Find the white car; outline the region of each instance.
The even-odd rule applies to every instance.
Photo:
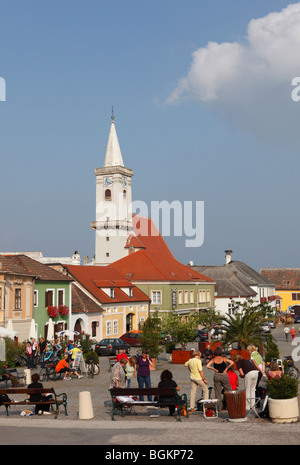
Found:
[[[262,325],[262,329],[264,333],[270,333],[271,331],[271,329],[269,325],[267,324],[269,323],[265,323]]]

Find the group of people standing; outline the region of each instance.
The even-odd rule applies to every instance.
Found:
[[[223,394],[226,392],[233,392],[238,390],[239,384],[239,378],[244,379],[246,394],[246,409],[249,410],[255,405],[256,398],[259,397],[258,391],[259,383],[262,378],[267,378],[266,371],[266,367],[263,358],[254,345],[248,345],[249,359],[244,359],[238,354],[234,355],[231,360],[223,355],[222,347],[218,346],[212,352],[206,367],[214,372],[213,380],[215,397],[218,401],[218,406],[219,410],[226,408],[226,404]],[[130,387],[132,378],[137,378],[139,388],[151,388],[150,368],[153,362],[145,350],[141,356],[128,358],[126,354],[119,354],[118,359],[112,370],[110,382],[110,388],[117,387],[123,388]],[[191,412],[195,412],[196,408],[196,403],[195,399],[198,386],[202,389],[203,400],[209,400],[209,391],[208,384],[202,364],[200,351],[195,351],[190,359],[185,363],[185,367],[189,370],[191,386],[190,395],[190,408]],[[168,370],[164,370],[161,375],[161,380],[158,387],[168,387],[172,386],[179,390],[177,385],[173,378],[172,373]],[[268,372],[268,378],[276,377],[280,377],[282,373],[277,364],[273,361]],[[174,414],[174,409],[170,410],[170,414]],[[151,401],[151,396],[148,396],[148,400]],[[144,400],[142,396],[139,400]]]
[[[131,386],[131,382],[134,377],[137,378],[139,388],[144,388],[142,387],[151,388],[151,382],[150,369],[153,365],[152,358],[148,354],[146,350],[142,350],[142,355],[135,357],[128,357],[125,351],[121,350],[117,357],[117,363],[113,366],[111,374],[110,383],[110,389],[116,387],[125,388],[125,387],[129,388]],[[151,400],[151,397],[148,397],[148,400]]]
[[[244,359],[238,354],[234,355],[232,360],[222,355],[222,348],[218,346],[212,353],[205,368],[211,369],[214,373],[213,379],[215,396],[218,400],[218,408],[221,410],[224,406],[223,392],[236,391],[239,385],[239,379],[234,369],[235,365],[240,378],[243,378],[245,382],[246,398],[246,407],[248,410],[255,405],[255,400],[258,396],[257,390],[260,381],[262,377],[266,378],[265,368],[265,364],[262,357],[259,353],[254,345],[250,345],[246,348],[250,355],[250,359]],[[209,393],[201,361],[201,352],[195,351],[192,358],[184,364],[190,372],[191,385],[190,400],[191,412],[195,411],[195,396],[198,386],[202,388],[204,401],[209,399]],[[270,377],[273,372],[276,377],[280,371],[275,365],[273,371],[270,370]]]
[[[39,341],[39,343],[34,337],[31,342],[29,341],[27,342],[26,349],[27,364],[27,368],[37,368],[38,360],[38,356],[40,352],[41,358],[41,366],[44,367],[44,355],[46,351],[47,346],[47,342],[45,341],[43,337],[41,337]]]

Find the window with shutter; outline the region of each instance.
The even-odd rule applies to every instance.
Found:
[[[53,290],[48,290],[47,292],[46,290],[45,297],[45,305],[46,307],[53,306],[54,304],[54,300],[53,298],[54,294]]]
[[[61,306],[59,305],[63,305],[65,304],[64,299],[64,290],[58,290],[58,305]]]

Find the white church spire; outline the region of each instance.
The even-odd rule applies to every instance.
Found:
[[[132,221],[132,184],[131,179],[133,175],[133,171],[125,167],[123,161],[115,127],[114,116],[112,112],[112,118],[105,158],[103,167],[95,169],[96,181],[96,221],[91,222],[91,228],[96,231],[95,244],[95,265],[106,265],[120,259],[128,254],[128,248],[125,248],[128,235],[133,230]]]
[[[104,167],[120,166],[124,167],[124,164],[120,148],[116,130],[113,111],[112,110],[111,125],[108,140],[105,157],[104,163]]]

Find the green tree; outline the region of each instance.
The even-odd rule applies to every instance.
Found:
[[[161,335],[160,337],[161,327],[161,320],[158,316],[157,312],[154,314],[150,314],[150,315],[145,322],[143,326],[143,331],[141,339],[141,345],[142,349],[147,351],[151,358],[157,358],[161,351],[160,347],[160,343]]]
[[[91,351],[94,344],[94,341],[91,339],[89,334],[80,334],[79,339],[77,342],[79,343],[79,347],[80,347],[84,355]]]
[[[181,321],[180,317],[176,312],[170,313],[165,316],[162,321],[162,325],[163,329],[172,336],[172,342],[175,344],[181,344],[183,351],[186,347],[187,343],[195,340],[196,333],[196,329],[198,324],[198,315],[194,314],[190,314],[188,321]]]

